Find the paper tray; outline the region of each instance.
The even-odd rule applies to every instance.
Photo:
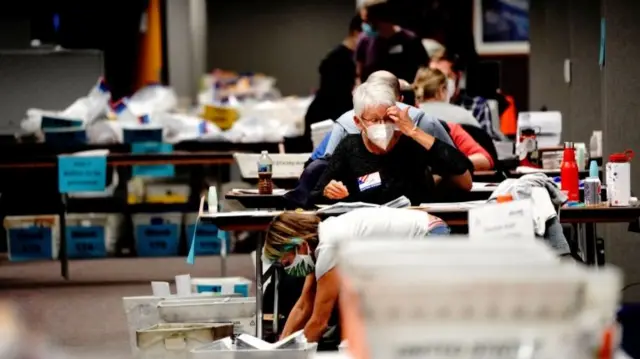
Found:
[[[251,317],[256,315],[256,301],[255,297],[249,297],[247,298],[215,298],[199,300],[191,300],[187,302],[176,300],[166,300],[159,303],[158,308],[160,318],[167,323],[211,322],[231,321],[237,318],[244,318]]]
[[[240,350],[231,350],[221,341],[217,341],[194,349],[190,352],[189,359],[275,359],[305,359],[314,357],[317,350],[317,343],[299,344],[303,347],[296,349],[253,350],[244,349]]]

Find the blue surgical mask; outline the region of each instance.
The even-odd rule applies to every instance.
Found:
[[[378,34],[376,30],[369,24],[367,23],[363,23],[362,26],[362,30],[365,34],[366,35],[370,37],[376,37]]]

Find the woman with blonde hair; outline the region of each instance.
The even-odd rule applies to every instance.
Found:
[[[426,114],[437,117],[445,122],[448,132],[457,148],[468,157],[473,164],[475,170],[488,170],[494,167],[493,159],[486,149],[479,145],[474,139],[462,126],[473,126],[480,129],[480,125],[474,117],[471,112],[461,107],[451,104],[448,102],[452,93],[446,77],[440,70],[428,68],[420,68],[413,85],[419,108],[423,110]]]
[[[453,94],[454,88],[448,83],[447,78],[442,72],[436,69],[425,68],[421,68],[416,75],[413,86],[416,96],[418,107],[426,113],[451,123],[466,124],[480,127],[479,123],[473,116],[471,112],[461,107],[449,103]]]
[[[338,249],[339,244],[344,241],[371,238],[386,238],[390,239],[423,238],[430,235],[449,235],[449,228],[442,220],[423,211],[406,209],[382,208],[357,209],[337,217],[332,217],[322,221],[317,215],[292,212],[285,212],[274,219],[267,230],[262,260],[268,263],[279,262],[283,265],[287,275],[306,278],[301,295],[291,311],[281,334],[283,338],[303,328],[308,342],[317,342],[323,335],[333,314],[339,294],[339,278],[336,270]]]

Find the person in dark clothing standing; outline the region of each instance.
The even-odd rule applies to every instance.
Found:
[[[387,2],[365,5],[361,10],[361,15],[363,22],[363,35],[358,43],[356,50],[356,63],[359,81],[364,82],[372,72],[382,70],[389,71],[399,79],[412,82],[419,68],[429,63],[429,57],[420,39],[413,33],[394,24],[393,17],[393,7]]]
[[[345,112],[353,108],[352,99],[352,92],[355,84],[356,72],[356,68],[354,58],[354,51],[359,37],[361,33],[362,21],[358,14],[351,21],[348,34],[343,41],[324,58],[319,68],[320,78],[320,86],[313,101],[307,111],[305,118],[305,137],[310,138],[311,134],[310,129],[311,124],[329,119],[336,119]]]

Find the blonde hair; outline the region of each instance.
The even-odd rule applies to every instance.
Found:
[[[307,214],[292,212],[285,212],[275,217],[267,229],[264,247],[264,254],[265,258],[271,261],[277,261],[288,251],[300,243],[299,241],[306,241],[311,249],[316,249],[318,241],[318,226],[321,221],[319,217],[311,214]]]
[[[417,73],[413,86],[416,96],[416,100],[419,102],[436,97],[439,91],[446,87],[447,82],[447,78],[444,73],[437,69],[425,68],[420,68]]]

